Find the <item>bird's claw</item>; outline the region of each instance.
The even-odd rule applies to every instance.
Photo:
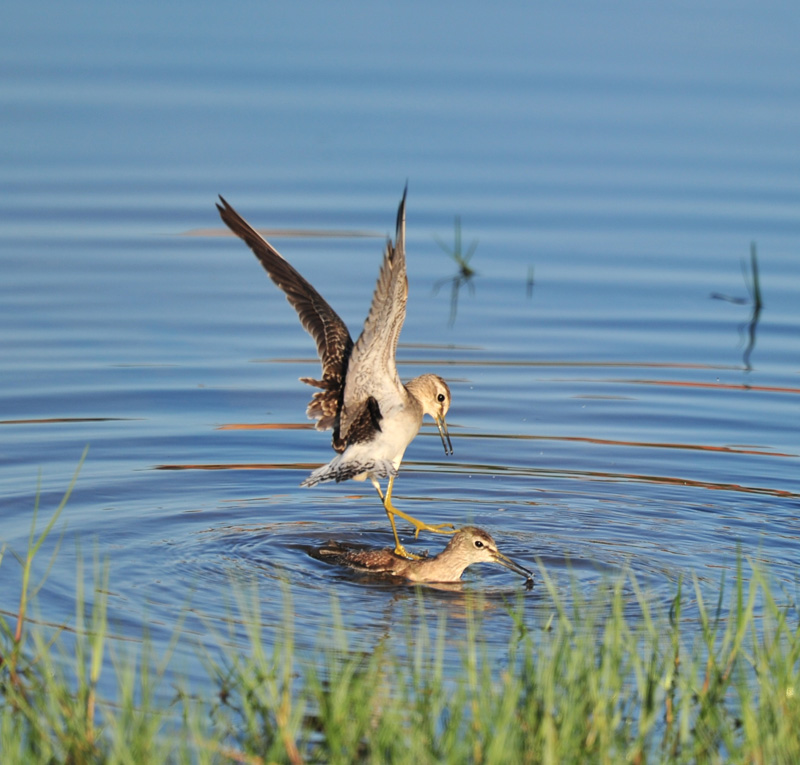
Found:
[[[457,530],[453,524],[447,523],[432,525],[423,523],[415,526],[414,538],[417,539],[421,531],[426,531],[443,534],[453,534]]]
[[[398,544],[394,551],[395,555],[411,560],[420,560],[425,556],[421,556],[408,552],[402,545]]]

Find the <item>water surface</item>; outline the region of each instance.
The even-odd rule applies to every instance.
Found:
[[[510,571],[485,566],[468,570],[462,589],[416,588],[362,578],[311,559],[305,550],[332,538],[382,546],[392,542],[386,518],[368,483],[299,489],[305,474],[331,457],[327,435],[312,431],[303,414],[311,391],[296,378],[318,374],[313,343],[244,245],[224,233],[213,204],[220,192],[311,280],[357,335],[368,308],[383,245],[407,179],[410,300],[398,358],[401,377],[432,371],[451,382],[454,456],[446,457],[430,423],[409,448],[394,494],[399,507],[432,523],[478,524],[490,530],[505,553],[532,568],[541,560],[565,598],[630,568],[657,603],[669,604],[678,578],[696,576],[711,594],[735,569],[738,551],[768,565],[776,580],[796,593],[800,518],[798,414],[800,387],[800,89],[797,44],[800,16],[792,5],[680,4],[663,9],[632,4],[496,11],[477,4],[382,9],[356,3],[302,10],[243,3],[233,10],[203,3],[119,7],[83,2],[64,7],[18,7],[0,34],[0,273],[0,535],[10,550],[24,551],[39,483],[42,523],[57,504],[87,444],[90,450],[64,517],[64,540],[37,605],[42,622],[72,622],[77,559],[110,558],[110,621],[118,637],[138,639],[145,624],[162,650],[186,608],[186,671],[203,677],[192,661],[196,639],[210,644],[233,604],[233,584],[257,580],[265,634],[279,635],[287,597],[296,612],[296,640],[303,651],[325,640],[332,598],[338,599],[353,650],[369,649],[393,634],[404,644],[403,620],[447,618],[452,641],[462,636],[470,592],[485,595],[482,639],[501,654],[514,630],[505,605],[520,596],[532,627],[550,616],[554,605],[542,585],[526,593]],[[458,214],[465,249],[476,239],[471,285],[461,285],[451,322],[455,262],[438,246],[453,244]],[[2,613],[15,611],[20,568],[7,556],[2,565]],[[763,308],[755,310],[750,251],[755,242]],[[438,552],[446,539],[428,535],[412,545]]]

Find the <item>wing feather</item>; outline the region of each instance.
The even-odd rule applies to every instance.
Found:
[[[308,418],[317,419],[317,430],[334,429],[333,445],[337,451],[342,451],[345,445],[339,438],[339,420],[349,359],[353,348],[353,342],[345,324],[338,315],[321,296],[278,252],[275,248],[252,227],[221,195],[221,204],[217,203],[217,208],[224,223],[248,245],[272,280],[285,294],[288,301],[297,312],[302,325],[315,341],[322,368],[322,379],[300,378],[303,382],[321,388],[312,398],[307,410]]]
[[[407,395],[397,372],[395,358],[398,341],[405,317],[408,292],[405,249],[405,217],[406,187],[398,209],[395,241],[387,241],[382,265],[368,316],[363,329],[351,353],[345,387],[340,426],[343,439],[348,442],[353,438],[360,440],[356,424],[364,422],[364,410],[372,399],[382,408],[403,404]]]

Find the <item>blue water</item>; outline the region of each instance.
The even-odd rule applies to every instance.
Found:
[[[501,652],[513,632],[503,603],[522,594],[531,626],[552,614],[554,604],[541,583],[530,593],[504,568],[474,567],[456,592],[367,581],[309,558],[306,549],[331,538],[386,546],[391,540],[386,518],[368,483],[299,489],[307,471],[331,458],[328,436],[300,427],[311,390],[296,380],[318,372],[313,343],[244,245],[224,233],[213,203],[220,192],[310,279],[358,335],[403,187],[408,179],[409,306],[398,357],[402,377],[433,371],[451,381],[454,457],[445,457],[436,431],[429,424],[409,448],[395,491],[398,506],[430,522],[474,523],[489,528],[505,553],[530,567],[545,565],[565,598],[629,567],[656,601],[667,605],[679,578],[695,575],[712,594],[735,569],[738,551],[769,566],[774,579],[796,592],[798,569],[800,428],[800,12],[790,3],[579,4],[491,9],[481,4],[326,4],[80,3],[16,6],[0,32],[0,543],[23,553],[40,480],[40,529],[57,505],[87,444],[90,450],[58,529],[65,534],[49,577],[37,600],[40,621],[72,623],[77,560],[110,559],[110,620],[117,636],[138,639],[145,624],[162,650],[188,607],[180,649],[189,675],[204,676],[191,660],[197,640],[213,645],[237,585],[255,579],[264,624],[280,633],[284,600],[293,600],[297,644],[304,650],[323,641],[332,597],[339,601],[354,651],[369,648],[413,618],[447,617],[454,640],[461,633],[468,594],[486,594],[483,640]],[[436,241],[453,246],[455,216],[460,216],[464,251],[475,241],[472,280],[451,304],[457,267]],[[0,566],[2,614],[15,613],[20,569],[8,553]],[[755,247],[763,309],[754,311],[750,251]],[[430,535],[411,545],[436,552],[446,540]],[[39,576],[46,570],[50,543],[36,562]]]

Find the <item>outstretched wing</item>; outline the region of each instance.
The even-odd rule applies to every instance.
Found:
[[[348,367],[340,425],[342,438],[347,442],[369,439],[369,424],[374,430],[380,427],[380,412],[404,402],[407,395],[396,370],[395,356],[399,336],[405,318],[408,289],[405,250],[405,215],[406,187],[398,209],[395,242],[388,240],[380,273],[374,293],[370,311],[361,334],[352,351]]]
[[[220,195],[221,204],[217,203],[217,208],[224,223],[249,246],[274,283],[284,292],[288,301],[296,310],[303,326],[315,341],[322,368],[322,380],[301,377],[302,382],[321,388],[321,392],[315,393],[307,409],[307,415],[312,419],[317,419],[317,430],[334,428],[333,446],[338,451],[343,451],[344,445],[339,438],[339,420],[348,365],[353,343],[346,326],[339,316],[309,283]]]

